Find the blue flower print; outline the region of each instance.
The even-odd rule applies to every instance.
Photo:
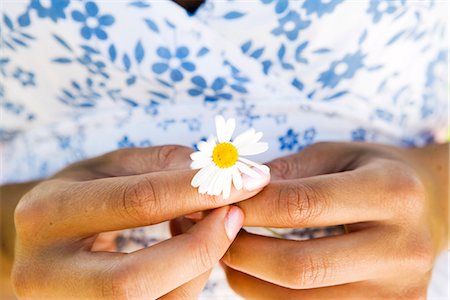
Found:
[[[217,77],[209,87],[204,77],[198,76],[194,76],[191,81],[196,86],[193,88],[188,90],[189,95],[193,96],[204,95],[204,102],[215,102],[221,99],[228,100],[232,100],[232,95],[223,91],[224,88],[227,84],[226,79],[222,77]]]
[[[135,147],[135,144],[130,140],[128,136],[125,135],[120,141],[119,140],[117,146],[120,148],[130,148]]]
[[[95,62],[89,53],[85,53],[82,57],[78,58],[77,59],[78,62],[83,65],[86,66],[90,73],[95,75],[99,74],[103,76],[105,78],[109,78],[109,75],[105,72],[106,64],[103,62],[98,60],[96,61]]]
[[[294,131],[291,127],[284,136],[279,137],[280,146],[280,150],[293,150],[294,148],[298,143],[298,138],[299,134],[295,132]]]
[[[315,139],[317,133],[315,128],[313,127],[306,129],[303,134],[303,138],[301,142],[299,140],[299,146],[297,150],[298,151],[300,151],[304,149],[313,143]]]
[[[290,11],[287,15],[279,19],[279,26],[271,31],[276,36],[282,35],[280,34],[285,34],[287,38],[291,41],[297,39],[300,30],[307,28],[311,22],[302,20],[297,12]]]
[[[336,61],[332,62],[330,68],[326,71],[320,74],[318,81],[323,83],[323,87],[329,87],[333,88],[337,86],[341,80],[346,79],[352,78],[358,70],[362,68],[364,65],[363,61],[365,57],[360,51],[353,54],[348,54],[341,60]]]
[[[426,87],[432,87],[434,82],[440,77],[443,78],[447,76],[439,74],[438,69],[442,69],[444,71],[447,64],[447,50],[443,50],[438,53],[437,58],[430,62],[427,68],[426,77]]]
[[[378,23],[381,19],[384,13],[385,14],[393,14],[398,8],[397,4],[400,2],[400,0],[371,0],[370,5],[367,11],[368,13],[373,15],[373,21],[374,23]],[[403,0],[401,1],[403,4],[404,0]]]
[[[261,0],[262,3],[266,5],[269,4],[270,4],[275,1],[276,3],[275,8],[275,12],[278,14],[280,14],[284,12],[287,8],[289,4],[289,0]]]
[[[32,9],[36,10],[37,14],[40,18],[49,18],[56,23],[58,19],[65,19],[65,14],[64,9],[69,5],[70,1],[68,0],[32,0],[29,7]]]
[[[342,2],[344,1],[342,0],[306,0],[303,4],[302,8],[303,7],[306,11],[308,16],[314,13],[316,13],[317,14],[319,18],[323,15],[327,13],[332,13],[336,6]]]
[[[152,100],[150,100],[148,105],[144,107],[145,112],[149,115],[154,116],[158,115],[159,114],[159,110],[158,109],[160,105],[160,103],[156,101]]]
[[[22,85],[23,86],[27,86],[32,85],[30,86],[35,86],[35,77],[34,73],[25,71],[22,68],[18,67],[13,74],[13,77],[17,79]]]
[[[304,131],[303,140],[304,142],[308,143],[312,143],[314,141],[316,134],[316,129],[312,127],[313,128],[309,128]]]
[[[124,148],[143,147],[147,147],[151,146],[152,142],[151,144],[150,140],[146,139],[139,141],[132,141],[126,134],[119,142],[118,140],[117,146],[120,148]]]
[[[365,129],[363,128],[357,128],[351,132],[352,140],[355,141],[366,141],[366,133],[367,133]]]
[[[99,15],[99,10],[97,5],[93,2],[87,2],[85,5],[86,14],[76,10],[72,12],[72,18],[76,21],[84,24],[81,30],[81,36],[89,41],[94,34],[98,39],[103,40],[107,40],[107,33],[102,28],[113,24],[115,20],[113,16],[108,14],[104,15]]]
[[[170,70],[170,77],[172,81],[177,82],[183,80],[184,77],[182,71],[184,70],[189,72],[193,72],[196,68],[194,64],[186,59],[189,55],[189,48],[182,46],[176,49],[175,54],[171,53],[169,49],[164,47],[159,47],[157,50],[157,55],[165,61],[153,64],[152,69],[156,74],[162,74],[169,70]]]

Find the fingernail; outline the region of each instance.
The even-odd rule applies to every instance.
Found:
[[[185,218],[193,220],[199,220],[203,218],[203,212],[196,212],[194,213],[190,213],[192,214],[185,215]]]
[[[266,184],[267,185],[270,180],[270,173],[264,172],[260,170],[256,169],[254,170],[259,173],[261,177],[255,178],[245,175],[243,177],[243,187],[248,191],[252,191],[263,188]]]
[[[231,206],[226,216],[225,225],[226,233],[229,239],[229,240],[233,240],[241,228],[243,224],[243,217],[244,219],[243,213],[239,208],[235,206]]]

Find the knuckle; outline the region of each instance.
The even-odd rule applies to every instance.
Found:
[[[288,185],[280,190],[279,200],[285,205],[283,209],[287,212],[287,216],[288,220],[282,220],[287,222],[289,225],[296,226],[303,224],[307,224],[316,216],[320,213],[319,196],[316,190],[312,188],[308,185],[303,183],[301,184],[297,183],[297,184]]]
[[[312,257],[311,255],[307,255],[301,260],[301,264],[297,265],[294,269],[292,276],[294,280],[292,283],[294,288],[316,287],[321,286],[325,283],[330,273],[330,266],[328,261],[326,257]]]
[[[23,298],[27,296],[27,294],[30,290],[30,286],[32,285],[30,275],[30,271],[25,268],[21,266],[17,266],[17,264],[15,264],[11,272],[11,283],[15,293],[18,297]]]
[[[127,290],[133,290],[133,286],[130,285],[130,276],[128,271],[113,271],[108,274],[108,276],[103,276],[101,284],[101,292],[102,298],[119,299],[127,299]]]
[[[270,164],[270,168],[273,175],[281,179],[285,179],[294,178],[298,176],[297,164],[291,159],[283,157],[284,158],[278,158],[271,162]]]
[[[54,278],[53,270],[46,265],[41,263],[40,261],[30,257],[24,258],[22,257],[28,255],[21,255],[20,258],[16,258],[11,271],[10,278],[12,287],[16,296],[20,299],[38,295],[41,293],[43,286]]]
[[[16,207],[14,213],[14,220],[16,229],[18,234],[28,232],[35,232],[34,228],[43,221],[48,212],[43,198],[40,194],[45,194],[45,190],[47,187],[51,188],[51,182],[44,182],[35,187],[21,198]],[[54,197],[58,197],[57,192],[56,192]]]
[[[151,286],[151,280],[146,280],[149,279],[138,275],[139,273],[136,267],[128,264],[125,269],[123,266],[119,267],[117,266],[111,269],[107,272],[103,272],[101,278],[101,297],[111,299],[138,299],[146,297],[152,299],[157,297],[154,290]]]
[[[390,171],[392,175],[385,179],[385,186],[388,198],[393,202],[397,204],[399,210],[409,215],[414,215],[421,214],[424,208],[426,195],[426,190],[424,185],[420,178],[414,173],[409,170],[395,166],[390,166],[396,169]]]
[[[146,221],[150,222],[153,216],[158,215],[159,206],[157,205],[158,200],[157,196],[152,179],[145,176],[141,180],[127,185],[123,188],[122,200],[119,209],[122,212],[128,217],[133,218],[139,222]]]
[[[416,272],[424,274],[428,273],[432,270],[434,263],[434,259],[435,253],[433,239],[429,236],[427,237],[418,237],[413,239],[410,243],[406,257],[408,257],[407,261],[408,267],[413,269]]]
[[[75,182],[61,182],[60,179],[50,179],[39,184],[27,193],[21,198],[14,211],[14,220],[17,237],[21,240],[27,243],[33,243],[39,240],[43,240],[49,237],[55,233],[54,228],[51,227],[54,219],[58,219],[61,212],[67,210],[67,207],[70,206],[71,195],[73,195],[73,191],[80,188],[80,184]],[[36,232],[40,232],[37,239]]]
[[[213,243],[209,243],[202,238],[191,234],[191,239],[189,247],[193,254],[195,252],[195,258],[196,264],[199,269],[199,271],[203,272],[209,269],[213,266],[216,261],[214,258],[214,251],[213,247],[214,247]]]
[[[157,155],[157,164],[161,170],[162,170],[166,169],[170,167],[174,158],[177,157],[178,153],[181,149],[185,149],[182,147],[174,145],[166,145],[164,146],[159,147]]]
[[[18,203],[15,209],[14,214],[14,219],[16,230],[20,231],[20,229],[24,227],[29,227],[25,224],[29,224],[32,219],[30,218],[35,214],[31,211],[33,210],[31,203],[33,201],[31,196],[28,194],[24,195]]]

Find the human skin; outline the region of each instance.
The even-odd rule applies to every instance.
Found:
[[[365,143],[318,143],[299,153],[270,162],[272,182],[259,194],[238,204],[245,214],[245,226],[296,228],[320,226],[345,225],[347,234],[304,241],[295,241],[255,235],[244,231],[240,233],[222,260],[230,286],[242,297],[256,299],[319,299],[323,298],[344,299],[356,298],[401,299],[425,299],[432,268],[436,257],[448,247],[449,161],[448,145],[432,145],[424,148],[408,149]]]
[[[248,298],[382,298],[424,298],[434,258],[447,246],[448,232],[448,145],[433,145],[425,148],[407,149],[364,143],[320,143],[292,156],[278,159],[270,163],[273,179],[270,185],[254,197],[238,204],[245,213],[247,226],[286,227],[284,228],[347,224],[348,235],[298,242],[255,236],[244,232],[240,233],[223,260],[230,284],[241,295]],[[208,276],[207,272],[178,289],[181,295],[191,296],[201,289]],[[189,229],[192,224],[182,219],[172,223],[173,233],[179,234]]]
[[[233,190],[229,199],[200,194],[189,185],[195,171],[189,169],[191,149],[179,146],[164,146],[149,148],[120,150],[71,165],[45,181],[6,186],[2,187],[2,261],[13,262],[11,280],[16,295],[22,299],[62,299],[81,298],[150,299],[162,297],[162,299],[192,299],[198,296],[207,280],[209,270],[218,262],[230,245],[243,223],[243,215],[240,209],[229,204],[249,198],[259,192],[270,180],[270,175],[264,175],[259,179],[243,178],[243,189],[239,191]],[[211,209],[212,213],[184,233],[153,246],[131,253],[115,252],[114,240],[119,230],[155,224],[197,211]],[[13,230],[12,214],[15,220],[15,234]]]

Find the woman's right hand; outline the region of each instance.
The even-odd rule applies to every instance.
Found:
[[[269,181],[268,175],[255,184],[254,180],[246,177],[242,191],[233,190],[229,200],[200,194],[189,184],[196,171],[188,170],[190,149],[177,146],[165,146],[141,149],[123,149],[72,165],[35,187],[21,199],[15,211],[16,245],[12,279],[16,294],[22,298],[55,298],[59,299],[76,298],[156,298],[164,295],[169,298],[195,298],[205,284],[205,275],[227,250],[243,223],[243,214],[238,207],[226,205],[249,198],[261,190]],[[219,207],[187,232],[148,248],[130,253],[96,251],[92,248],[100,233],[108,232],[155,224],[184,215]],[[253,190],[244,189],[246,178],[249,185]]]

